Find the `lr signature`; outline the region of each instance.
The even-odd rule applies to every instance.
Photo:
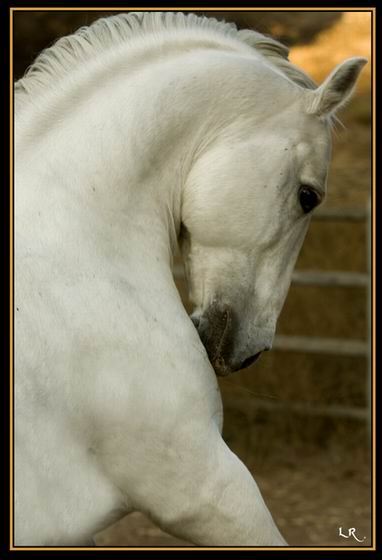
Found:
[[[363,542],[366,538],[367,537],[363,537],[363,539],[359,539],[356,534],[356,529],[354,528],[349,528],[348,530],[348,534],[344,534],[342,531],[342,527],[339,527],[339,536],[340,536],[347,539],[351,537],[352,537],[358,542]]]

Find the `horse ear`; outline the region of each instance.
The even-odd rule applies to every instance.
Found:
[[[335,68],[322,84],[315,90],[312,93],[309,104],[308,112],[320,116],[326,116],[338,110],[350,97],[352,93],[358,77],[363,67],[369,61],[365,58],[361,57],[355,57],[346,60]]]

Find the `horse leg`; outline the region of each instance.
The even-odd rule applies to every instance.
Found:
[[[195,444],[196,438],[184,442],[165,456],[146,456],[146,464],[150,464],[150,471],[145,471],[146,466],[140,467],[135,481],[121,476],[124,466],[123,456],[115,457],[114,465],[115,469],[111,474],[117,475],[117,485],[126,485],[126,490],[133,498],[136,507],[153,519],[161,528],[177,537],[198,545],[227,546],[243,545],[252,546],[282,546],[286,544],[275,524],[263,500],[257,485],[251,474],[239,459],[227,446],[216,428],[213,437],[204,438],[203,442]],[[160,447],[156,441],[156,448]]]
[[[200,545],[247,545],[251,546],[270,545],[282,546],[287,544],[279,532],[264,502],[257,485],[251,474],[237,456],[232,453],[222,439],[214,448],[215,459],[212,464],[207,458],[206,454],[211,453],[212,449],[206,449],[204,456],[197,457],[198,461],[188,473],[191,478],[197,468],[201,469],[200,484],[191,483],[187,489],[183,488],[173,495],[168,504],[168,519],[165,513],[159,513],[158,522],[169,532]],[[187,501],[182,512],[177,519],[180,503]]]

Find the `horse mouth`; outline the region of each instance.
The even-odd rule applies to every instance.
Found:
[[[259,352],[254,355],[247,358],[243,361],[238,369],[245,369],[249,367],[255,363],[259,358],[262,352]]]
[[[255,353],[257,354],[245,359],[242,363],[231,366],[229,365],[227,366],[223,357],[219,356],[211,363],[214,369],[217,376],[225,377],[231,373],[240,371],[247,368],[251,367],[259,358],[262,352]]]

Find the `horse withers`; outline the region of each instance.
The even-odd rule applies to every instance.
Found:
[[[338,108],[349,98],[365,59],[356,57],[339,64],[320,87],[287,60],[288,51],[283,45],[258,33],[188,13],[125,13],[101,20],[61,40],[41,54],[15,88],[15,546],[87,545],[95,534],[132,510],[143,511],[165,530],[196,545],[285,546],[252,475],[222,439],[222,405],[216,375],[226,375],[247,366],[272,345],[276,322],[290,283],[292,270],[314,209],[324,199],[330,154],[330,125]],[[194,310],[191,319],[185,312],[172,276],[172,258],[179,242],[182,251]]]

